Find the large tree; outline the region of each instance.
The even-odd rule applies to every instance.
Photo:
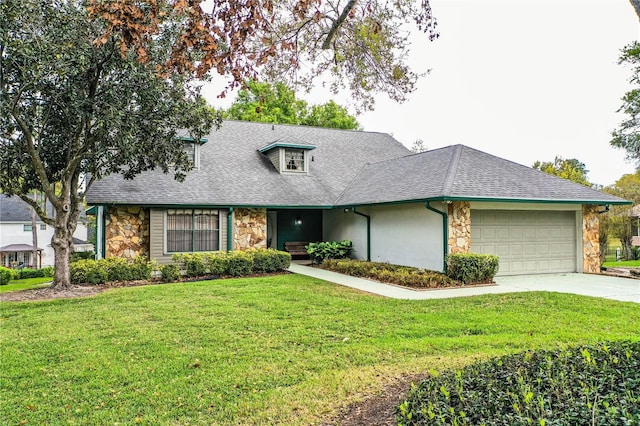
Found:
[[[414,90],[419,74],[411,70],[407,64],[410,23],[425,32],[430,39],[437,38],[429,0],[396,0],[389,2],[378,0],[278,0],[139,0],[135,2],[91,0],[93,14],[112,22],[106,34],[122,34],[123,49],[133,49],[144,61],[148,44],[170,22],[179,25],[181,35],[174,47],[169,65],[172,70],[182,73],[186,71],[202,76],[212,70],[230,79],[228,87],[236,87],[260,74],[263,80],[284,81],[309,88],[319,80],[331,90],[349,89],[357,106],[369,109],[373,104],[373,95],[378,92],[386,93],[393,99],[401,101]]]
[[[605,215],[601,216],[601,233],[607,235],[611,235],[619,239],[623,249],[623,256],[628,259],[633,259],[632,242],[632,237],[638,233],[638,218],[632,214],[632,209],[628,206],[612,206],[610,211]],[[630,174],[625,174],[612,185],[604,188],[604,191],[628,200],[633,201],[635,206],[640,205],[640,170]]]
[[[246,88],[239,91],[236,99],[228,109],[222,112],[224,117],[237,120],[272,123],[291,124],[355,130],[361,128],[356,118],[349,114],[346,108],[339,105],[332,101],[319,105],[314,105],[310,107],[306,101],[296,98],[294,90],[290,88],[282,81],[274,84],[262,82],[251,81],[246,83]]]
[[[547,173],[587,186],[591,186],[591,184],[587,178],[588,171],[586,168],[585,164],[576,159],[565,159],[560,156],[556,156],[552,162],[544,162],[536,161],[532,167]]]
[[[623,48],[619,63],[632,66],[632,75],[630,81],[634,87],[622,97],[622,105],[618,111],[625,113],[626,117],[612,134],[611,145],[617,148],[624,149],[627,154],[627,158],[635,162],[640,165],[640,42],[635,42]]]
[[[84,193],[96,179],[117,172],[130,179],[143,171],[158,167],[180,178],[192,166],[177,137],[177,130],[182,129],[195,139],[210,130],[214,120],[188,74],[166,73],[164,67],[178,38],[179,28],[165,23],[162,32],[147,40],[143,61],[142,53],[122,49],[120,32],[109,33],[108,26],[100,19],[90,19],[84,3],[79,0],[3,0],[0,4],[0,187],[4,194],[18,196],[33,207],[43,221],[56,229],[51,244],[55,251],[54,288],[70,285],[69,258],[73,248],[72,239],[83,204]],[[33,189],[42,192],[53,206],[56,214],[52,217],[28,195]]]

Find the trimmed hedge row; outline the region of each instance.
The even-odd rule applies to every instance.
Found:
[[[337,272],[353,276],[373,279],[384,282],[396,284],[404,286],[420,288],[435,288],[444,287],[461,286],[462,284],[439,272],[411,267],[391,264],[380,262],[371,262],[359,260],[347,259],[327,259],[322,263],[322,267]]]
[[[272,273],[287,269],[291,262],[291,255],[287,252],[270,249],[255,249],[257,250],[242,251],[199,253],[188,253],[174,254],[172,260],[176,263],[161,266],[160,270],[164,281],[178,281],[180,274],[180,270],[184,271],[184,277],[201,277],[209,275],[218,276],[245,276],[254,273]]]
[[[493,279],[498,271],[499,264],[499,260],[498,256],[486,254],[461,253],[451,254],[447,256],[447,275],[453,279],[460,281],[466,284],[473,283],[491,283]]]
[[[152,264],[142,257],[138,257],[132,261],[120,258],[112,258],[95,260],[87,259],[79,260],[70,264],[71,283],[75,284],[101,284],[106,282],[119,281],[148,280],[151,278]]]
[[[487,426],[500,425],[636,425],[640,424],[640,342],[618,342],[572,347],[564,349],[531,351],[502,357],[471,365],[459,371],[449,371],[426,380],[411,389],[407,398],[396,410],[398,425],[483,425]]]

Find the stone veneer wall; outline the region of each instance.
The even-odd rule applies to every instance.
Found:
[[[267,213],[266,208],[239,208],[234,211],[233,234],[233,250],[246,250],[252,248],[267,248]]]
[[[150,216],[148,211],[143,208],[136,206],[126,206],[122,207],[109,207],[105,216],[105,237],[106,241],[105,254],[105,258],[114,257],[118,257],[132,259],[138,256],[143,256],[148,257],[149,253],[149,242]]]
[[[471,248],[471,216],[470,203],[465,201],[448,203],[448,237],[449,253],[469,253]]]
[[[599,231],[598,205],[583,205],[582,217],[583,251],[583,273],[600,273],[600,254]]]

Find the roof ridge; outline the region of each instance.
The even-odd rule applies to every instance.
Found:
[[[451,146],[454,150],[447,174],[443,184],[442,193],[445,198],[450,192],[459,166],[460,160],[464,146],[459,144]]]
[[[372,163],[365,163],[356,174],[345,186],[342,191],[338,195],[333,202],[333,206],[338,205],[338,202],[343,196],[351,186],[358,177],[363,173],[366,168],[370,167]],[[372,164],[376,164],[378,163],[374,163]]]

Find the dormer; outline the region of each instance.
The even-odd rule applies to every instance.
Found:
[[[194,168],[198,169],[200,165],[200,147],[208,141],[208,139],[204,138],[197,140],[193,138],[185,136],[181,136],[176,139],[183,144],[183,149],[187,154],[191,160]]]
[[[295,140],[291,138],[283,137],[258,150],[260,153],[264,154],[281,174],[285,174],[292,173],[307,174],[309,169],[309,151],[315,149],[315,146],[303,141]]]

